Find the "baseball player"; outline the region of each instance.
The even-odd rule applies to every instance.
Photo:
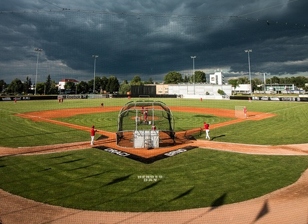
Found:
[[[205,131],[205,136],[206,134],[205,139],[209,139],[210,140],[209,132],[210,132],[209,128],[209,124],[205,122],[204,123],[204,127],[203,128]]]
[[[95,131],[95,126],[93,125],[90,131],[91,140],[90,144],[93,145],[94,145],[95,134],[97,131],[96,129]]]

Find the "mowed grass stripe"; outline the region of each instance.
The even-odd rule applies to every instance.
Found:
[[[201,149],[193,150],[167,159],[161,160],[149,165],[144,164],[95,149],[88,149],[79,151],[42,155],[6,157],[0,159],[1,188],[15,194],[46,203],[80,209],[110,211],[167,211],[203,207],[233,203],[257,197],[290,184],[297,180],[302,172],[307,169],[308,157],[288,156],[273,156],[247,155]],[[143,176],[157,176],[157,180],[144,179]]]
[[[64,121],[66,122],[89,127],[93,125],[98,129],[102,129],[113,132],[117,132],[117,124],[118,112],[108,112],[104,113],[97,113],[93,114],[77,115],[72,117],[66,118],[59,118],[58,120]],[[203,125],[203,122],[206,121],[212,124],[219,123],[230,120],[230,118],[218,117],[212,115],[192,113],[178,112],[173,112],[173,116],[175,120],[175,131],[180,131],[192,129],[204,126]],[[131,123],[132,131],[135,127],[135,122],[133,118],[127,121]]]

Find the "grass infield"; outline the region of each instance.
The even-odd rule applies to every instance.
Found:
[[[272,156],[250,155],[215,151],[203,149],[195,149],[176,156],[158,161],[152,164],[144,164],[125,158],[116,156],[97,149],[82,150],[42,155],[0,157],[0,188],[12,193],[38,201],[62,206],[82,209],[112,211],[166,211],[219,205],[237,202],[257,197],[290,184],[297,180],[303,171],[308,168],[308,156]],[[236,106],[247,106],[248,111],[254,111],[276,113],[275,117],[259,121],[247,121],[211,130],[211,136],[223,136],[214,140],[219,141],[274,145],[285,144],[307,143],[307,133],[305,125],[308,120],[308,104],[295,102],[254,102],[250,103],[245,101],[207,101],[176,99],[161,99],[169,106],[203,107],[232,109]],[[84,141],[88,141],[90,133],[43,122],[35,122],[15,116],[18,113],[66,108],[78,108],[98,106],[102,100],[66,100],[62,105],[55,101],[20,101],[15,104],[11,102],[1,102],[0,115],[1,119],[0,146],[17,147]],[[117,113],[80,115],[63,119],[67,122],[74,123],[90,127],[93,123],[99,128],[112,131],[115,127]],[[176,126],[179,130],[202,125],[204,117],[193,114],[174,113]],[[122,106],[129,100],[125,99],[103,99],[105,106]],[[210,123],[223,122],[226,118],[212,116]]]

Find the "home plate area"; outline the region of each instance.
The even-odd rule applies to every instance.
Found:
[[[110,153],[120,156],[129,158],[146,164],[150,164],[156,161],[167,158],[175,156],[193,149],[198,147],[194,143],[196,139],[194,138],[194,134],[200,135],[202,131],[201,127],[189,130],[176,132],[172,135],[175,138],[171,139],[169,134],[164,132],[159,132],[159,142],[157,147],[135,147],[134,142],[134,134],[131,132],[124,132],[120,140],[113,139],[101,136],[98,140],[94,148]]]
[[[101,146],[99,146],[94,148],[119,156],[124,157],[147,164],[150,164],[155,162],[159,160],[175,156],[182,153],[189,151],[197,147],[193,146],[186,146],[178,148],[172,148],[166,151],[166,149],[160,150],[162,149],[152,149],[148,150],[142,149],[127,150],[127,149],[124,151],[120,149],[117,149],[109,147]],[[153,151],[157,151],[154,153],[138,153],[138,151],[148,151],[146,152]]]

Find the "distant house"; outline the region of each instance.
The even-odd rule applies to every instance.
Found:
[[[63,79],[61,80],[60,80],[57,86],[59,91],[64,90],[65,90],[65,87],[66,83],[71,82],[76,83],[74,84],[78,84],[80,82],[75,79]]]

